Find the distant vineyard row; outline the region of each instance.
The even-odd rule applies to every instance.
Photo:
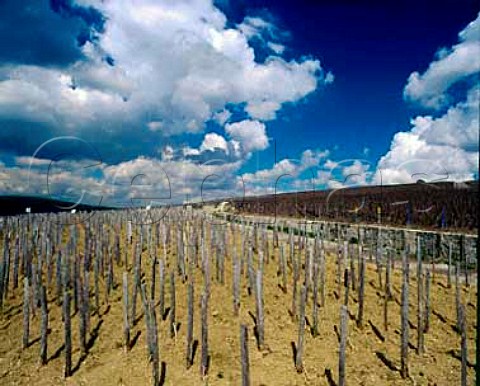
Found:
[[[333,219],[337,221],[372,223],[377,222],[399,226],[411,226],[437,229],[441,228],[471,231],[478,228],[478,181],[457,184],[449,182],[435,183],[422,183],[399,185],[353,188],[325,191],[312,191],[293,193],[287,193],[254,197],[238,198],[231,201],[235,210],[242,213],[325,219]]]

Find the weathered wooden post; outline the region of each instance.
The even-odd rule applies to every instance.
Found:
[[[36,309],[38,305],[38,299],[39,301],[38,292],[37,273],[36,264],[32,263],[31,268],[31,286],[32,290],[31,307],[32,318],[35,318],[36,314]]]
[[[240,335],[241,357],[242,381],[242,386],[250,386],[249,364],[248,341],[248,329],[246,325],[242,324],[240,328]]]
[[[132,288],[131,307],[131,325],[134,326],[136,322],[136,309],[138,293],[138,290],[141,284],[140,283],[140,275],[141,275],[138,262],[139,256],[136,256],[134,264],[134,275]]]
[[[123,309],[124,331],[124,346],[125,352],[128,352],[130,345],[130,326],[128,312],[128,274],[127,272],[123,272],[123,286],[122,284],[123,292]]]
[[[308,303],[308,296],[310,289],[310,282],[311,276],[310,278],[311,264],[311,253],[309,248],[307,247],[305,250],[305,263],[304,278],[304,282],[306,290],[306,300]]]
[[[150,293],[150,297],[153,301],[155,298],[155,291],[156,277],[156,273],[157,257],[155,256],[154,255],[151,267],[151,274]]]
[[[73,266],[73,311],[75,315],[78,312],[79,306],[80,282],[79,268],[78,261],[78,257],[74,255]]]
[[[202,343],[201,356],[200,372],[202,377],[206,376],[208,371],[208,363],[209,359],[208,348],[208,293],[204,291],[202,295],[201,302],[201,339]]]
[[[152,362],[152,371],[153,385],[157,386],[160,380],[159,363],[158,336],[157,324],[154,303],[152,299],[148,299],[146,293],[146,284],[142,282],[141,287],[141,296],[144,310],[147,334],[147,346],[149,358]]]
[[[312,330],[312,334],[314,337],[318,335],[318,282],[319,270],[319,266],[317,262],[315,262],[313,268],[313,300],[312,313],[313,313],[312,317],[313,321]]]
[[[360,282],[359,283],[359,301],[357,321],[357,326],[360,328],[364,327],[363,326],[364,302],[365,286],[365,272],[366,266],[365,257],[362,253],[362,256],[360,257],[359,278]]]
[[[152,349],[153,353],[152,354],[153,358],[152,363],[152,370],[153,386],[158,386],[160,382],[160,359],[158,343],[158,327],[156,314],[155,307],[153,299],[150,299],[150,311],[151,315],[150,319],[151,321]]]
[[[64,376],[67,377],[71,376],[72,370],[72,350],[71,327],[71,318],[70,314],[71,310],[71,297],[68,288],[65,288],[64,291],[63,303],[64,325],[64,330],[65,352],[65,365]]]
[[[147,349],[149,357],[149,360],[153,360],[153,352],[151,323],[152,323],[151,316],[150,307],[150,303],[147,298],[146,291],[146,285],[143,281],[140,286],[140,295],[143,307],[144,313],[144,318],[146,327],[147,343]]]
[[[5,241],[4,239],[4,255],[3,262],[0,266],[0,310],[2,307],[4,298],[5,300],[8,296],[9,285],[10,269],[10,254],[9,239],[8,235]]]
[[[451,288],[452,284],[451,269],[452,261],[452,242],[449,243],[448,254],[448,262],[447,281],[447,287],[450,288]]]
[[[188,286],[187,299],[187,313],[188,311],[187,320],[187,335],[186,340],[187,344],[186,351],[186,364],[187,370],[193,363],[193,334],[194,312],[194,290],[193,269],[191,261],[190,263],[189,282]]]
[[[256,289],[255,293],[256,297],[256,312],[257,322],[258,346],[259,350],[262,350],[264,346],[264,321],[263,298],[263,279],[262,277],[263,273],[259,268],[256,275]]]
[[[247,261],[247,265],[248,283],[248,291],[249,295],[251,295],[255,288],[255,275],[253,265],[252,256],[253,252],[252,247],[248,249]]]
[[[421,241],[420,236],[418,236],[417,247],[417,354],[420,355],[424,353],[424,326],[423,321],[424,315],[424,311],[423,304],[424,306],[423,285],[422,258]]]
[[[348,308],[349,295],[349,291],[350,283],[349,285],[350,277],[350,273],[348,268],[345,268],[344,275],[344,306],[345,304]]]
[[[78,303],[79,311],[78,309],[79,315],[79,334],[80,346],[82,355],[86,355],[87,351],[87,339],[86,334],[87,336],[86,325],[86,314],[87,312],[84,299],[84,295],[83,286],[78,279],[77,288],[79,299]]]
[[[47,345],[48,323],[48,319],[47,298],[47,294],[46,287],[42,284],[40,297],[41,303],[41,331],[40,354],[40,363],[44,366],[47,362]]]
[[[129,244],[132,244],[132,222],[129,220],[127,223],[127,239]]]
[[[403,276],[402,287],[401,310],[401,367],[400,371],[401,375],[404,379],[408,377],[408,351],[409,329],[408,319],[409,299],[409,293],[408,289],[409,285],[409,275],[408,252],[404,250],[403,259]]]
[[[94,284],[95,302],[95,306],[96,314],[99,315],[100,313],[100,303],[99,282],[99,258],[96,254],[95,256],[94,265]]]
[[[19,268],[20,253],[19,255],[20,243],[20,239],[18,235],[16,236],[15,245],[14,257],[13,274],[13,287],[15,290],[18,286]],[[48,284],[50,284],[50,280],[48,280]],[[50,256],[49,254],[46,256]]]
[[[225,283],[225,252],[225,246],[223,243],[219,249],[220,251],[219,264],[220,262],[220,284],[224,285]]]
[[[466,334],[467,330],[466,321],[466,312],[465,308],[462,303],[460,306],[460,315],[461,323],[460,321],[461,339],[461,386],[467,386],[467,338]]]
[[[159,306],[160,318],[163,319],[163,316],[165,312],[165,271],[164,260],[162,257],[159,261]]]
[[[27,349],[29,342],[30,313],[29,286],[29,281],[27,277],[25,277],[24,279],[24,283],[23,306],[23,349]]]
[[[325,295],[326,297],[325,290],[325,254],[323,248],[323,241],[322,244],[322,249],[320,257],[320,278],[319,276],[320,284],[320,301],[321,307],[325,307]]]
[[[340,312],[340,339],[339,362],[339,386],[345,386],[346,370],[346,351],[348,328],[348,310],[347,306],[343,305],[342,304]]]
[[[388,330],[388,304],[392,296],[391,287],[391,253],[388,253],[387,257],[386,272],[385,286],[384,301],[384,329],[386,333]]]
[[[337,271],[336,273],[337,291],[340,296],[341,291],[342,279],[342,274],[344,273],[343,268],[343,263],[342,250],[340,247],[340,241],[338,241],[337,250]]]
[[[456,312],[456,328],[458,332],[460,332],[461,324],[460,326],[461,320],[461,313],[460,315],[461,309],[460,288],[459,278],[460,272],[460,264],[457,260],[456,266],[455,279],[455,290]]]
[[[241,270],[241,266],[239,260],[235,257],[234,256],[233,269],[233,305],[234,315],[237,316],[239,315],[240,301],[240,290]]]
[[[280,254],[280,262],[282,278],[282,291],[285,293],[287,293],[287,276],[286,259],[284,251],[284,247],[282,244]]]
[[[57,306],[60,306],[62,301],[62,268],[61,264],[62,258],[61,251],[59,250],[56,256],[56,302]]]
[[[382,234],[380,229],[379,228],[378,233],[375,258],[376,265],[378,278],[379,282],[379,288],[383,288],[382,281],[382,263],[383,255]]]
[[[106,300],[107,305],[109,302],[109,296],[114,287],[114,270],[113,257],[110,253],[107,259],[107,270],[108,268],[107,275],[107,283]]]
[[[353,253],[350,258],[350,269],[351,283],[351,287],[352,291],[356,292],[356,286],[357,280],[356,276],[355,263],[354,264],[355,260],[353,257]]]
[[[297,258],[294,253],[292,265],[293,263],[293,278],[292,299],[292,305],[291,310],[292,318],[295,319],[297,314],[297,290],[299,275],[299,263],[298,258]]]
[[[175,274],[173,269],[170,273],[170,324],[170,338],[174,338],[176,334],[176,301],[175,292],[176,294],[175,285]]]
[[[85,270],[84,275],[83,297],[84,304],[85,310],[85,316],[86,332],[88,335],[88,333],[90,329],[90,309],[89,288],[89,274],[88,270]]]
[[[302,373],[304,371],[303,362],[304,341],[305,323],[306,293],[307,295],[305,284],[301,288],[300,295],[301,299],[300,300],[299,321],[298,328],[298,338],[297,342],[295,363],[296,369],[298,373]]]
[[[429,330],[430,312],[430,290],[431,284],[432,278],[431,280],[430,270],[427,270],[425,280],[425,305],[424,326],[424,331],[426,334]]]
[[[460,256],[460,260],[464,262],[464,269],[465,285],[468,287],[470,285],[469,280],[469,275],[468,258],[467,254],[465,250],[464,240],[464,236],[462,233],[460,236],[459,244]]]

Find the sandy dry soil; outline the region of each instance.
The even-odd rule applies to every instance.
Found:
[[[177,319],[180,323],[177,339],[171,339],[169,335],[168,318],[159,322],[159,341],[164,385],[240,385],[240,323],[249,325],[249,343],[251,384],[256,386],[309,385],[332,385],[338,383],[338,337],[336,331],[339,321],[340,302],[337,298],[335,278],[335,257],[331,254],[327,256],[326,306],[320,309],[320,335],[314,338],[307,330],[304,357],[305,373],[299,374],[295,371],[292,346],[297,339],[298,324],[289,315],[292,300],[291,273],[289,268],[289,285],[287,295],[279,287],[280,279],[277,275],[277,249],[265,267],[264,281],[265,329],[266,349],[258,351],[253,333],[255,306],[253,296],[247,296],[246,281],[243,276],[240,317],[233,316],[231,258],[227,257],[225,286],[216,282],[212,263],[212,290],[209,314],[210,367],[208,378],[200,378],[200,346],[196,352],[193,366],[187,370],[185,365],[186,313],[187,285],[177,279]],[[102,304],[100,315],[91,314],[91,347],[86,358],[81,358],[78,337],[78,316],[73,316],[73,376],[65,380],[63,376],[64,353],[63,346],[63,326],[60,315],[60,308],[54,304],[54,293],[49,291],[50,332],[48,339],[48,365],[39,366],[39,311],[31,323],[31,345],[25,350],[21,350],[22,334],[21,288],[11,292],[0,319],[0,385],[151,385],[151,367],[147,359],[145,320],[142,316],[140,297],[138,301],[139,319],[131,332],[136,342],[127,354],[122,347],[122,332],[121,273],[124,268],[115,266],[115,278],[117,286],[110,298],[110,305]],[[403,380],[398,370],[400,362],[400,270],[396,269],[393,276],[394,297],[389,306],[389,330],[385,332],[383,326],[383,292],[380,288],[374,264],[369,264],[367,268],[366,287],[366,302],[363,329],[357,328],[355,320],[358,306],[356,293],[350,292],[347,358],[347,385],[460,385],[460,336],[454,331],[455,317],[455,289],[446,289],[446,277],[436,275],[431,294],[432,310],[429,332],[425,336],[426,353],[420,356],[415,353],[416,339],[416,280],[412,274],[410,285],[410,379]],[[467,311],[468,334],[469,384],[473,385],[475,350],[476,287],[462,287],[461,295]],[[195,317],[194,338],[200,340],[200,296],[202,285],[201,271],[195,272]],[[307,305],[308,322],[312,320],[312,300]],[[144,267],[148,267],[150,261],[145,251]],[[166,293],[166,305],[170,304],[167,280]],[[150,269],[146,268],[146,280],[150,282]],[[132,273],[129,266],[129,279],[131,284]],[[101,294],[103,299],[104,285],[102,281]],[[173,257],[167,265],[171,270]]]

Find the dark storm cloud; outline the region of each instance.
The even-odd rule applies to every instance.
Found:
[[[0,63],[21,64],[29,64],[45,66],[64,66],[82,58],[81,47],[88,41],[94,41],[97,35],[103,31],[105,19],[101,13],[92,7],[82,7],[74,4],[70,1],[64,0],[5,0],[0,2]]]

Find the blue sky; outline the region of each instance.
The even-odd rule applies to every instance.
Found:
[[[0,7],[0,194],[54,195],[75,200],[85,190],[89,200],[121,204],[133,196],[182,199],[187,195],[193,198],[272,193],[278,180],[277,190],[321,189],[351,185],[414,182],[420,173],[430,180],[442,179],[459,180],[478,178],[478,139],[480,48],[480,24],[478,3],[474,1],[304,1],[150,0],[104,2],[97,0],[5,1]]]
[[[339,145],[338,153],[345,157],[365,157],[363,151],[365,147],[370,149],[367,159],[375,163],[384,154],[396,132],[407,127],[412,116],[424,112],[421,107],[405,102],[402,95],[406,80],[412,71],[426,69],[438,48],[455,44],[458,32],[476,17],[479,3],[466,1],[456,2],[407,1],[393,2],[376,1],[364,2],[334,1],[298,1],[294,7],[289,1],[273,1],[239,1],[233,15],[243,15],[248,12],[261,14],[266,8],[291,35],[288,54],[294,57],[305,53],[319,58],[325,67],[334,73],[336,82],[324,90],[319,90],[309,97],[307,105],[295,107],[287,112],[291,122],[274,121],[271,125],[272,131],[279,134],[277,148],[280,156],[292,156],[313,144],[333,150],[334,145]],[[293,142],[286,140],[292,124],[302,129],[302,135]],[[352,139],[354,143],[344,142],[347,137]]]

